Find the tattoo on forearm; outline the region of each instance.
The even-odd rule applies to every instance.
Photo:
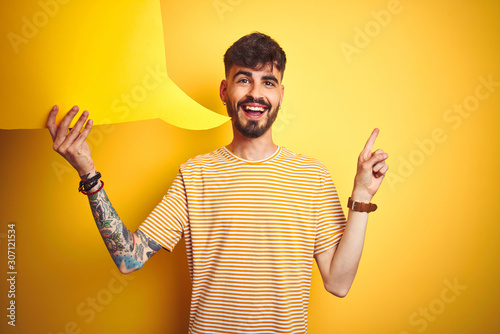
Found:
[[[152,239],[148,239],[148,245],[152,250],[156,252],[160,250],[161,249],[161,245],[153,240]]]
[[[111,204],[104,190],[102,190],[95,194],[88,197],[94,219],[108,250],[117,266],[120,267],[124,264],[127,270],[138,269],[142,267],[147,260],[154,254],[161,249],[161,245],[156,242],[139,230],[135,234],[131,233],[123,223]]]
[[[140,238],[143,245],[147,245],[149,249],[146,249],[146,253],[147,259],[148,259],[162,248],[162,246],[158,243],[146,235],[142,231],[138,230],[136,235]]]

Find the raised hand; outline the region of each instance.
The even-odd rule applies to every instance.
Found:
[[[85,140],[87,137],[92,127],[92,120],[86,121],[88,117],[88,111],[84,111],[75,124],[70,130],[69,126],[79,110],[78,106],[74,106],[65,116],[58,126],[54,123],[59,109],[56,104],[50,111],[47,122],[47,127],[52,137],[53,143],[53,149],[64,157],[78,172],[80,176],[95,172],[94,162],[91,157],[90,147]]]
[[[354,185],[353,196],[356,200],[365,201],[370,201],[379,188],[386,173],[389,167],[385,161],[388,157],[387,153],[380,149],[378,149],[374,152],[372,152],[374,144],[380,130],[375,128],[367,141],[363,150],[359,155]]]
[[[99,188],[97,192],[88,197],[94,219],[112,257],[120,271],[125,274],[141,268],[147,260],[161,248],[160,244],[150,238],[139,230],[133,233],[125,226],[116,212],[103,189]],[[76,105],[65,115],[59,125],[54,124],[59,109],[57,105],[50,111],[47,122],[47,126],[54,142],[53,148],[67,160],[78,172],[81,178],[85,180],[96,171],[89,146],[85,140],[92,127],[92,120],[87,120],[89,111],[84,111],[78,119],[73,128],[69,129],[69,125],[78,113],[79,109]]]

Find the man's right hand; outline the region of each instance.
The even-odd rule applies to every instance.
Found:
[[[60,108],[56,105],[50,111],[47,122],[47,127],[52,137],[53,143],[53,149],[64,157],[77,171],[81,177],[89,174],[94,174],[95,170],[94,162],[91,157],[91,153],[90,148],[85,139],[86,139],[92,127],[92,119],[86,122],[89,113],[86,109],[75,124],[73,128],[69,129],[69,126],[79,110],[78,106],[74,106],[65,116],[58,126],[55,123],[57,114]],[[83,126],[83,132],[81,130]]]

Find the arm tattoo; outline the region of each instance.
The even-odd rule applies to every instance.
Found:
[[[115,263],[122,272],[130,272],[134,270],[140,269],[149,258],[161,249],[161,245],[156,242],[139,230],[133,233],[125,226],[116,212],[103,189],[96,194],[88,196],[94,219],[108,250]]]

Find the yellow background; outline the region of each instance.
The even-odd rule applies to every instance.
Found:
[[[342,300],[324,291],[318,272],[314,271],[309,314],[309,333],[497,333],[500,328],[497,312],[500,306],[498,189],[500,104],[500,86],[484,87],[482,79],[500,83],[500,3],[496,1],[400,1],[398,6],[388,0],[332,1],[191,0],[162,2],[167,67],[172,80],[192,98],[211,110],[225,113],[218,97],[218,84],[223,77],[222,54],[238,37],[255,30],[270,34],[283,46],[289,59],[284,79],[285,91],[284,105],[274,130],[275,141],[288,148],[320,159],[330,170],[344,204],[350,194],[357,156],[374,126],[382,129],[375,145],[389,152],[390,171],[374,201],[380,209],[371,214],[364,253],[352,291]],[[52,149],[48,130],[0,130],[0,194],[1,198],[0,225],[1,271],[6,274],[6,229],[9,222],[16,222],[17,252],[16,328],[7,325],[7,284],[3,278],[0,285],[1,333],[186,333],[188,318],[190,282],[182,243],[172,254],[162,250],[145,267],[121,282],[94,225],[86,198],[77,192],[78,175]],[[184,130],[155,119],[134,122],[96,126],[89,140],[98,170],[103,174],[106,190],[122,219],[132,230],[136,228],[167,190],[180,163],[193,156],[226,145],[232,136],[229,124],[203,131]],[[11,25],[1,31],[19,31],[22,16],[29,17],[39,6],[36,1],[23,1],[12,14]],[[373,12],[397,8],[386,25],[377,24]],[[2,79],[2,85],[29,86],[43,78],[19,82],[16,76]],[[20,58],[35,48],[54,48],[50,45],[38,45],[36,35],[19,54]],[[66,18],[67,12],[79,3],[69,1],[49,25]],[[478,100],[463,117],[447,110]],[[340,47],[348,44],[359,51],[347,58]],[[365,44],[360,43],[359,30],[372,29]],[[26,110],[3,108],[1,113],[27,114]],[[96,31],[106,31],[105,19],[96,21]],[[1,89],[2,102],[16,98]],[[121,59],[119,54],[102,54],[111,59]],[[75,24],[93,17],[74,17]],[[456,283],[460,288],[454,292],[447,285]],[[52,105],[39,105],[48,112]]]

